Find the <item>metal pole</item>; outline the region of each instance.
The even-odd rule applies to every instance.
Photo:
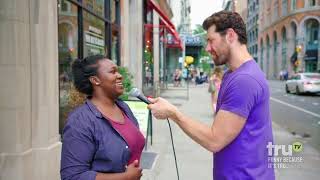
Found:
[[[185,66],[184,65],[186,54],[186,50],[185,37],[183,37],[182,39],[183,47],[183,52],[182,50],[183,55],[182,53],[183,63],[182,61],[183,65],[181,66]],[[187,70],[187,100],[189,100],[189,66],[188,64],[186,68]]]
[[[187,100],[189,100],[189,66],[187,66]]]

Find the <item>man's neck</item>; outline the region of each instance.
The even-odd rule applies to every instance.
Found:
[[[234,71],[238,68],[243,64],[248,61],[253,59],[253,58],[249,53],[247,50],[247,47],[244,45],[242,45],[238,48],[233,48],[231,51],[231,57],[229,62],[228,65],[231,71]]]

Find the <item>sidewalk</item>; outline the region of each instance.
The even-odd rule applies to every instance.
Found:
[[[180,180],[193,180],[197,179],[202,180],[212,180],[212,154],[194,142],[184,134],[184,132],[171,121],[171,125],[173,133],[180,177]],[[152,170],[144,170],[142,180],[173,180],[177,179],[175,168],[174,159],[172,150],[168,125],[166,121],[160,121],[153,119],[153,146],[148,145],[148,151],[150,151],[158,153],[158,158]],[[180,110],[195,119],[210,125],[212,122],[212,110],[210,104],[210,96],[207,90],[207,85],[202,85],[198,86],[190,85],[189,92],[189,100],[187,100],[187,92],[186,88],[174,87],[171,85],[168,90],[162,91],[161,96],[178,106]],[[318,179],[320,168],[320,153],[307,144],[303,144],[303,152],[299,153],[303,158],[303,163],[299,164],[299,168],[283,169],[275,169],[277,179],[286,180],[304,179],[305,180]],[[296,138],[288,132],[284,130],[276,124],[273,123],[273,129],[275,144],[281,144],[288,145],[296,141],[304,143],[303,139]]]

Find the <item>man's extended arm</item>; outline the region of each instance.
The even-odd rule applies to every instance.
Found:
[[[150,99],[154,104],[150,104],[149,106],[156,118],[163,119],[168,117],[178,124],[182,130],[196,142],[208,150],[212,152],[218,152],[226,146],[236,138],[241,131],[244,126],[246,119],[234,113],[227,111],[223,110],[219,110],[210,128],[207,124],[205,124],[195,120],[187,116],[182,113],[175,107],[162,98],[158,98],[156,99]],[[167,111],[168,113],[163,114]]]

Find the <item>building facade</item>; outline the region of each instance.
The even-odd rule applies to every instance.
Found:
[[[160,64],[160,84],[161,88],[166,88],[168,84],[172,82],[174,72],[176,68],[181,68],[182,62],[179,61],[183,55],[183,36],[179,37],[178,40],[171,34],[169,34],[166,39],[167,39],[166,48],[162,48],[160,51],[166,56],[160,58],[164,59]],[[189,1],[177,0],[171,0],[168,4],[170,7],[172,14],[170,19],[176,28],[177,33],[180,35],[187,32],[190,33],[191,31],[190,17],[191,7]],[[160,48],[163,44],[160,41]]]
[[[232,0],[223,0],[222,5],[223,10],[232,11],[234,11],[234,1]]]
[[[179,49],[181,45],[175,28],[170,21],[170,1],[135,0],[10,0],[1,0],[0,5],[0,75],[1,79],[0,94],[1,98],[0,107],[0,179],[31,180],[47,179],[52,180],[60,179],[61,132],[67,115],[72,109],[73,105],[80,102],[70,100],[77,100],[72,86],[71,65],[72,60],[94,54],[103,54],[119,65],[126,67],[133,76],[133,85],[143,90],[148,82],[155,84],[159,82],[162,59],[166,57],[166,51],[170,48]],[[152,51],[151,58],[147,58],[145,50]],[[171,35],[172,41],[170,47],[167,42]],[[146,64],[147,60],[151,64]]]
[[[296,72],[319,72],[320,68],[319,57],[319,41],[320,37],[319,33],[320,15],[320,0],[271,0],[273,1],[265,0],[260,0],[259,11],[260,11],[259,18],[258,53],[259,64],[266,74],[269,79],[278,78],[280,70],[285,70],[292,74]]]
[[[159,2],[153,1],[148,1],[146,10],[145,29],[145,37],[144,58],[146,62],[144,68],[146,73],[145,80],[152,79],[151,83],[145,82],[143,88],[146,95],[156,96],[160,94],[160,89],[167,86],[167,84],[171,79],[171,72],[170,68],[172,64],[178,62],[178,58],[181,52],[182,47],[181,40],[175,26],[171,20],[173,16],[172,5],[175,3],[164,0],[160,0]]]
[[[257,62],[258,60],[258,38],[259,28],[258,24],[259,16],[259,0],[248,0],[247,13],[246,27],[247,29],[247,41],[248,39],[247,46],[250,53]]]
[[[224,10],[238,12],[241,16],[243,18],[244,22],[246,22],[247,16],[247,9],[249,1],[247,0],[223,0],[222,5],[222,9]]]
[[[0,160],[1,164],[0,169],[0,179],[30,180],[50,179],[55,180],[60,178],[59,173],[61,145],[59,131],[59,74],[58,51],[58,8],[56,0],[43,0],[45,1],[33,0],[28,1],[22,0],[1,0],[0,5],[0,71],[1,83],[0,92],[1,96],[0,107]]]
[[[178,25],[178,30],[180,33],[187,34],[191,34],[191,17],[190,19],[191,8],[190,1],[188,0],[180,0],[181,7],[180,12],[180,21]]]

